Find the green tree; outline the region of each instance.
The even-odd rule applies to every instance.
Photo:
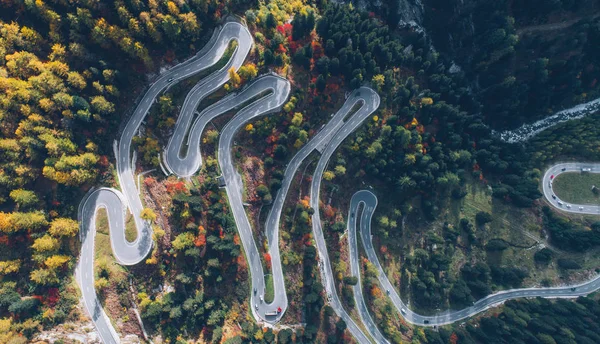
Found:
[[[172,245],[174,249],[179,250],[184,250],[193,246],[194,245],[195,235],[190,232],[185,232],[180,234],[173,240]]]
[[[346,169],[345,167],[341,165],[337,165],[334,170],[335,170],[335,175],[337,176],[341,176],[345,174],[346,173]]]
[[[10,192],[10,196],[13,200],[16,203],[22,208],[28,208],[38,203],[39,199],[33,191],[21,189],[15,189]]]

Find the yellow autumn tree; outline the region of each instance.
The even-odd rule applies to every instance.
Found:
[[[152,209],[148,208],[144,208],[139,216],[143,219],[147,221],[151,221],[152,222],[156,220],[157,216]]]
[[[72,237],[78,232],[79,226],[78,222],[72,219],[66,218],[57,218],[52,221],[50,225],[49,232],[51,235],[59,237],[61,236]]]
[[[292,125],[299,127],[303,120],[303,114],[299,112],[296,112],[296,114],[295,112],[291,121]]]
[[[247,63],[239,69],[238,73],[242,80],[247,81],[248,81],[256,77],[258,73],[258,70],[255,64],[251,63]]]
[[[49,269],[54,270],[62,266],[70,261],[70,257],[63,255],[54,255],[52,256],[47,258],[44,263]]]
[[[30,274],[30,279],[37,284],[41,285],[45,285],[55,283],[59,280],[54,272],[44,268],[40,268],[40,269],[33,270]]]
[[[238,88],[241,83],[241,78],[239,74],[237,72],[235,68],[236,67],[231,67],[228,72],[230,80],[231,83],[233,87]]]
[[[372,82],[376,87],[379,91],[384,86],[385,82],[385,76],[381,74],[378,74],[374,76],[373,75]]]
[[[335,173],[331,171],[327,171],[323,173],[323,178],[328,181],[330,181],[334,179],[335,175]]]
[[[56,239],[48,235],[44,235],[44,236],[37,239],[36,238],[32,246],[32,247],[37,253],[46,252],[54,251],[58,249],[60,245],[60,242]]]
[[[0,231],[6,233],[12,233],[24,230],[30,230],[37,231],[41,229],[47,225],[47,222],[43,213],[39,212],[16,212],[10,213],[0,212]]]
[[[19,260],[13,260],[9,261],[0,261],[0,275],[5,275],[18,272],[21,266],[21,261]]]

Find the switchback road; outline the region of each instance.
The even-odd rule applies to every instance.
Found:
[[[380,101],[379,95],[371,89],[366,87],[361,87],[353,92],[348,101],[354,102],[354,97],[360,99],[362,104],[358,110],[352,115],[334,135],[325,147],[315,169],[312,179],[310,191],[310,205],[315,211],[312,217],[312,228],[318,254],[321,274],[324,286],[327,293],[328,300],[337,315],[345,321],[349,330],[356,339],[361,343],[369,343],[370,339],[353,320],[343,307],[337,293],[330,261],[328,255],[319,211],[320,189],[322,177],[329,160],[337,148],[345,138],[351,134],[359,125],[379,107]],[[375,337],[374,329],[368,328],[369,333]],[[349,111],[353,107],[347,107]]]
[[[426,326],[436,326],[449,324],[470,317],[491,307],[511,299],[540,297],[549,298],[574,298],[587,295],[600,289],[600,276],[581,284],[561,287],[539,288],[528,288],[505,290],[488,296],[475,302],[472,306],[459,310],[442,312],[433,316],[426,316],[420,315],[410,310],[401,299],[394,287],[387,277],[378,259],[372,243],[371,224],[372,215],[377,205],[377,197],[369,191],[363,190],[354,194],[350,203],[348,230],[356,233],[357,218],[360,222],[360,235],[368,260],[375,265],[379,272],[378,278],[381,285],[391,299],[393,304],[407,322],[415,325]],[[355,249],[351,258],[351,265],[356,265],[355,269],[359,269],[359,261]]]
[[[227,81],[229,68],[239,68],[246,57],[253,43],[252,37],[246,27],[236,22],[228,22],[221,27],[206,47],[201,50],[197,56],[174,67],[164,73],[152,84],[139,102],[133,114],[127,123],[116,146],[117,173],[121,191],[113,189],[103,188],[96,190],[84,198],[78,214],[81,230],[82,247],[77,268],[77,281],[80,287],[85,306],[92,319],[101,339],[105,343],[119,343],[118,335],[102,308],[94,289],[94,240],[96,232],[95,224],[97,211],[101,208],[107,209],[110,232],[111,246],[116,260],[122,265],[133,265],[142,261],[152,249],[152,230],[151,223],[142,219],[141,214],[143,207],[135,182],[131,151],[131,141],[158,95],[175,83],[214,66],[223,56],[233,40],[238,44],[226,66],[207,77],[195,87],[185,101],[175,132],[177,140],[181,141],[199,103],[206,95],[216,90]],[[133,217],[138,234],[135,241],[129,243],[125,237],[125,221],[128,211]],[[174,168],[180,167],[175,161]]]
[[[272,268],[274,277],[274,299],[270,304],[264,303],[265,277],[259,251],[255,242],[251,226],[245,211],[242,192],[244,188],[241,177],[235,168],[231,152],[233,138],[237,131],[249,121],[259,116],[278,111],[287,99],[291,86],[287,80],[276,76],[267,76],[259,79],[238,95],[221,102],[228,103],[230,99],[239,104],[244,103],[233,100],[239,97],[243,100],[250,99],[266,92],[270,94],[240,110],[222,130],[218,148],[218,160],[225,182],[225,186],[230,205],[249,265],[251,274],[253,291],[251,295],[251,310],[255,318],[271,323],[279,321],[287,307],[287,298],[280,261],[273,259]],[[269,312],[275,311],[276,315],[265,315]],[[273,244],[278,245],[278,240]],[[282,309],[277,312],[278,308]]]

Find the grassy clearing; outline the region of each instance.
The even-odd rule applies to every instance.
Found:
[[[137,238],[137,231],[134,219],[132,215],[128,213],[127,218],[125,230],[125,236],[127,240],[127,241],[132,242],[136,240]]]
[[[99,209],[96,220],[97,233],[95,239],[95,260],[96,262],[102,259],[108,258],[114,261],[110,239],[108,225],[108,219],[106,211],[103,207],[102,209]]]
[[[111,277],[120,278],[124,274],[125,270],[121,265],[117,264],[113,255],[109,234],[108,221],[106,210],[102,208],[98,212],[96,219],[96,223],[97,233],[95,239],[95,258],[94,271],[97,279],[101,277]]]
[[[562,200],[570,203],[579,204],[598,204],[600,201],[600,195],[595,194],[592,190],[593,184],[600,188],[600,174],[592,173],[576,173],[564,173],[559,175],[555,178],[552,186],[556,195]]]
[[[112,249],[110,243],[108,221],[107,213],[105,209],[101,207],[98,211],[96,218],[96,224],[97,232],[95,240],[95,259],[109,255],[112,259]]]
[[[273,301],[274,297],[274,286],[272,274],[269,274],[265,276],[265,280],[266,288],[264,299],[266,303],[270,303]]]

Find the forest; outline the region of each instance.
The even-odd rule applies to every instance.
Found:
[[[575,301],[560,299],[553,301],[540,298],[530,300],[514,301],[508,301],[503,308],[490,317],[486,317],[451,329],[441,328],[438,332],[426,329],[425,334],[429,344],[460,343],[538,343],[546,344],[559,343],[597,343],[600,339],[599,333],[600,311],[600,304],[596,298],[586,297]]]
[[[203,45],[205,25],[210,28],[219,17],[219,3],[196,1],[176,3],[166,2],[117,1],[113,3],[82,1],[65,2],[19,1],[2,1],[0,5],[0,168],[0,299],[0,315],[3,319],[0,343],[25,343],[31,335],[43,328],[59,324],[76,316],[77,294],[71,278],[78,250],[79,225],[76,220],[78,202],[90,185],[113,180],[109,167],[112,154],[111,143],[115,130],[133,103],[130,93],[146,86],[145,74],[154,72],[158,66],[185,57]]]
[[[600,51],[596,43],[600,34],[600,23],[597,16],[592,15],[600,6],[598,0],[516,1],[503,0],[491,2],[483,0],[470,0],[465,2],[456,0],[426,0],[424,5],[427,13],[425,24],[431,35],[434,45],[462,68],[482,106],[481,110],[487,122],[497,129],[513,128],[525,123],[530,123],[565,108],[597,98],[600,94],[598,82],[600,67],[597,63]],[[568,25],[547,23],[551,20],[561,19]]]
[[[249,197],[250,207],[267,209],[281,184],[286,162],[304,145],[342,101],[345,91],[369,84],[381,95],[382,108],[341,146],[324,175],[327,192],[356,186],[357,179],[386,192],[379,201],[391,204],[377,220],[377,237],[400,243],[404,216],[423,216],[424,221],[436,221],[445,200],[465,198],[469,182],[489,186],[495,198],[509,206],[528,208],[538,205],[540,172],[546,164],[566,155],[597,159],[597,114],[542,133],[525,146],[504,144],[490,129],[511,128],[597,96],[597,39],[600,35],[598,20],[581,14],[586,6],[596,6],[594,0],[537,2],[533,13],[530,2],[469,0],[465,7],[458,1],[425,0],[427,37],[412,29],[395,30],[398,19],[394,1],[384,1],[378,13],[331,1],[256,2],[201,0],[100,2],[78,0],[70,1],[0,1],[0,307],[0,343],[27,343],[38,333],[79,317],[78,292],[72,277],[79,246],[78,202],[93,185],[115,186],[112,143],[138,97],[161,68],[185,60],[203,46],[214,26],[228,14],[242,15],[257,41],[249,62],[234,75],[225,92],[240,87],[259,74],[273,70],[288,77],[296,86],[280,117],[252,122],[239,136],[247,146],[237,152],[237,159],[256,154],[266,174]],[[189,339],[231,343],[343,342],[350,340],[346,326],[326,303],[318,271],[316,249],[311,243],[310,216],[314,211],[305,199],[291,200],[284,210],[282,261],[295,283],[288,288],[292,321],[304,323],[303,330],[264,330],[248,317],[249,273],[225,194],[215,182],[219,174],[214,153],[219,131],[211,129],[204,134],[205,168],[189,183],[153,174],[142,179],[155,229],[155,249],[145,263],[127,270],[136,285],[135,301],[126,297],[131,281],[102,261],[98,267],[97,291],[104,303],[118,295],[116,305],[123,310],[137,304],[147,330],[173,343]],[[501,266],[475,257],[451,274],[446,274],[457,251],[503,252],[508,246],[503,241],[482,239],[492,215],[482,210],[474,218],[444,223],[439,233],[425,232],[411,253],[401,257],[401,283],[418,309],[461,308],[498,289],[520,287],[530,272],[518,267]],[[392,309],[377,297],[374,273],[365,264],[366,288],[380,315],[377,322],[394,341],[425,340],[430,343],[597,342],[598,302],[586,297],[575,302],[535,300],[509,303],[497,314],[453,331],[447,328],[408,336],[409,328],[381,309]],[[134,138],[140,170],[158,167],[158,155],[176,120],[183,85],[159,97],[144,135]],[[550,242],[565,251],[591,250],[600,246],[600,224],[587,228],[543,208],[543,226],[550,234]],[[343,262],[339,243],[345,227],[343,204],[334,203],[322,209],[340,293],[350,310],[355,306],[349,287],[356,282]],[[574,22],[564,34],[553,36],[527,28],[545,24],[545,18],[559,12]],[[556,258],[550,250],[535,253],[541,268],[555,261],[564,271],[581,269],[574,260]],[[575,319],[565,316],[569,312],[583,315]],[[463,71],[451,71],[455,61]],[[138,324],[133,317],[123,322]]]

